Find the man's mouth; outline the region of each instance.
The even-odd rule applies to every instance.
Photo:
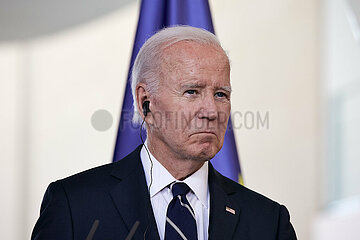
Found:
[[[190,136],[198,134],[211,135],[215,135],[216,136],[215,132],[211,131],[197,131],[199,132],[195,132],[190,135]]]

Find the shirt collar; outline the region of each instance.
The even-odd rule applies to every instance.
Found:
[[[149,154],[153,163],[152,172],[152,181],[150,189],[150,197],[152,197],[160,192],[172,182],[183,182],[187,184],[191,189],[195,195],[206,208],[208,207],[208,162],[205,162],[201,168],[191,175],[184,180],[180,181],[174,178],[160,162],[153,156],[151,152],[146,150],[144,145],[141,150],[140,155],[145,174],[147,185],[149,187],[151,180],[151,162],[149,156]],[[144,144],[147,148],[147,139]]]
[[[196,196],[200,201],[207,209],[208,205],[208,162],[206,161],[201,168],[194,173],[183,181],[184,182],[190,187]]]

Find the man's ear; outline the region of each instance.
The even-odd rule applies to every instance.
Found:
[[[145,101],[149,101],[149,93],[146,89],[146,84],[142,83],[138,83],[135,90],[137,105],[138,109],[137,109],[142,118],[144,119],[144,112],[143,105]]]

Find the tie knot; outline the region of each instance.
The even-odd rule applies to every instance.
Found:
[[[180,182],[176,183],[172,186],[172,188],[173,197],[175,197],[179,195],[181,196],[185,195],[190,191],[190,187],[187,184]]]

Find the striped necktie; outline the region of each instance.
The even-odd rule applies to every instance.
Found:
[[[194,210],[191,207],[186,197],[186,195],[190,190],[189,186],[184,183],[181,182],[170,185],[173,195],[173,200],[169,203],[167,211],[165,231],[165,240],[197,240],[197,230]]]

